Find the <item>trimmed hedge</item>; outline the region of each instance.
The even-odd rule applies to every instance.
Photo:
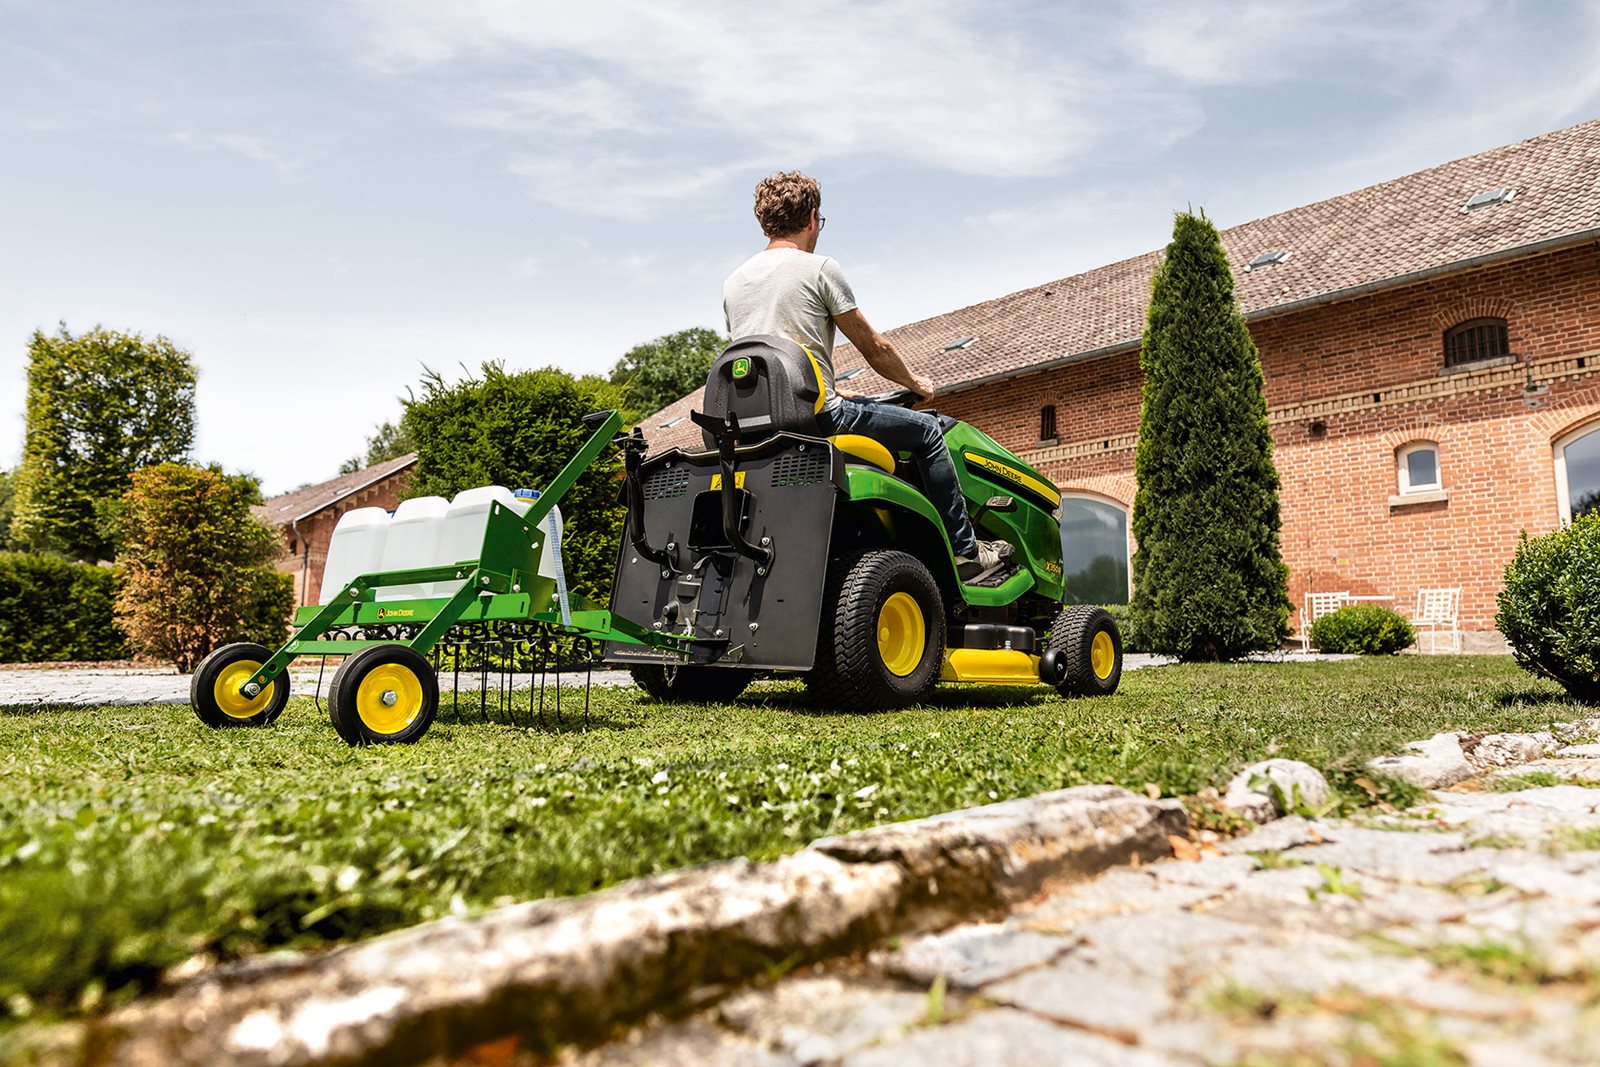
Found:
[[[1316,619],[1311,626],[1310,641],[1320,652],[1371,655],[1394,654],[1415,643],[1415,633],[1409,621],[1390,609],[1370,604],[1358,604],[1345,607]]]
[[[90,661],[123,658],[129,653],[124,636],[113,624],[113,603],[119,578],[113,569],[69,561],[49,555],[0,551],[0,662]]]
[[[1504,586],[1499,595],[1496,626],[1512,645],[1515,660],[1527,671],[1557,681],[1575,698],[1589,704],[1600,704],[1600,512],[1576,518],[1570,526],[1530,539],[1525,531],[1504,576]]]

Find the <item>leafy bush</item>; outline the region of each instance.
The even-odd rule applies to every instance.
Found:
[[[431,371],[424,379],[421,397],[407,403],[402,423],[419,457],[409,496],[450,496],[465,489],[486,485],[545,488],[592,434],[580,421],[584,413],[621,407],[620,388],[594,376],[577,379],[556,368],[511,373],[491,361],[482,365],[482,377],[451,383]],[[608,602],[622,531],[622,510],[617,506],[618,468],[614,452],[593,463],[559,502],[565,525],[563,557],[570,588],[601,603]]]
[[[1310,640],[1320,652],[1371,655],[1394,654],[1414,643],[1415,635],[1412,626],[1405,618],[1391,610],[1375,604],[1358,604],[1345,607],[1316,619],[1311,626]]]
[[[91,661],[126,657],[126,641],[113,622],[113,599],[116,588],[116,572],[108,568],[72,562],[54,556],[0,552],[0,662]]]
[[[201,468],[169,463],[138,470],[120,508],[124,580],[116,601],[117,620],[134,644],[187,670],[221,643],[254,638],[275,646],[284,640],[292,598],[292,578],[277,573],[273,565],[283,548],[280,531],[254,518],[249,507],[262,501],[257,483],[250,476],[225,474],[217,467]]]
[[[1527,671],[1555,680],[1572,696],[1586,703],[1600,703],[1600,513],[1591,513],[1575,519],[1570,526],[1533,539],[1524,532],[1514,557],[1504,572],[1504,586],[1499,595],[1496,626],[1512,645],[1515,661]]]
[[[1141,645],[1188,660],[1232,660],[1250,651],[1276,649],[1288,632],[1287,570],[1280,555],[1279,477],[1274,465],[1259,356],[1234,298],[1233,279],[1215,227],[1200,215],[1178,214],[1172,240],[1153,278],[1147,322],[1141,343],[1140,363],[1144,378],[1132,526],[1139,548],[1133,559],[1135,593],[1130,610]]]
[[[1117,624],[1121,636],[1123,652],[1145,652],[1150,651],[1140,643],[1139,633],[1128,604],[1105,604],[1100,606],[1110,614]]]

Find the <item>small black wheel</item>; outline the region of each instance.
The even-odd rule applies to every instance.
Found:
[[[741,694],[753,678],[753,672],[747,669],[711,667],[700,665],[666,665],[642,664],[630,667],[630,672],[636,684],[650,696],[663,702],[704,703],[730,702]]]
[[[190,694],[192,708],[203,723],[214,728],[269,726],[283,712],[290,695],[287,673],[268,684],[254,697],[246,696],[240,688],[272,654],[265,646],[239,641],[214,650],[199,663],[191,679]]]
[[[1078,605],[1063,608],[1052,623],[1048,644],[1049,650],[1059,654],[1052,666],[1058,690],[1063,696],[1108,696],[1115,692],[1120,681],[1123,655],[1120,631],[1113,616],[1100,606]]]
[[[923,562],[901,551],[871,550],[831,560],[820,622],[815,665],[805,678],[807,686],[823,704],[847,710],[880,710],[913,703],[937,684],[945,643],[945,613],[937,584]]]
[[[362,649],[345,660],[332,679],[328,704],[331,722],[342,738],[351,745],[413,743],[425,734],[436,716],[438,704],[438,685],[436,673],[424,657],[404,644],[383,644]]]

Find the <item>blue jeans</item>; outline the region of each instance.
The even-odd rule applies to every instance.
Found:
[[[925,494],[940,514],[955,554],[971,559],[977,556],[977,544],[960,485],[937,419],[929,414],[890,404],[841,399],[838,408],[817,414],[818,422],[824,435],[856,434],[876,440],[894,452],[909,451],[919,471]]]

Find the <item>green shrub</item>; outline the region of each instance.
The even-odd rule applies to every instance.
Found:
[[[1410,623],[1403,617],[1390,609],[1375,604],[1358,604],[1345,607],[1316,619],[1311,626],[1310,641],[1320,652],[1331,653],[1373,655],[1394,654],[1414,643],[1415,633]]]
[[[283,547],[281,532],[251,515],[249,507],[262,501],[256,480],[246,475],[229,475],[215,467],[202,469],[168,462],[136,471],[121,506],[123,579],[116,603],[118,621],[135,645],[188,671],[216,646],[252,638],[270,645],[282,644],[292,600],[292,578],[277,573],[274,564]]]
[[[1139,634],[1128,604],[1106,604],[1100,606],[1112,615],[1118,627],[1121,637],[1123,652],[1149,652],[1140,642]]]
[[[1259,356],[1234,297],[1233,279],[1215,227],[1201,215],[1178,214],[1172,239],[1155,273],[1140,353],[1143,387],[1132,526],[1139,548],[1133,558],[1134,592],[1131,610],[1141,646],[1186,660],[1233,660],[1251,651],[1276,649],[1288,632],[1287,570],[1280,553],[1279,477],[1275,468]]]
[[[1577,699],[1591,704],[1600,703],[1600,512],[1576,518],[1570,526],[1533,539],[1524,532],[1512,561],[1505,570],[1503,590],[1499,593],[1496,626],[1512,646],[1515,659],[1526,671],[1555,680]]]
[[[125,639],[113,623],[113,604],[118,576],[110,568],[71,562],[52,556],[0,551],[0,662],[90,661],[121,658],[127,655]]]

